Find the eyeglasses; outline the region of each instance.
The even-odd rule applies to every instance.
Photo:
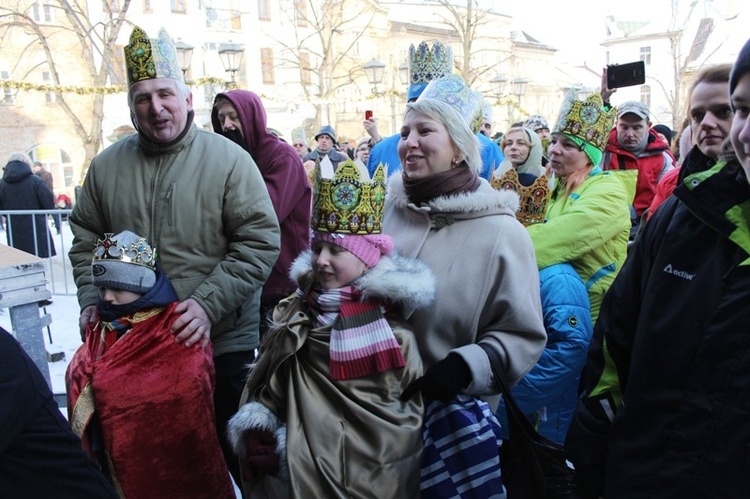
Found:
[[[306,147],[305,144],[299,143],[294,143],[293,146],[296,147]]]

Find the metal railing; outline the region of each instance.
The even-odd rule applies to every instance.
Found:
[[[7,244],[14,247],[14,238],[25,237],[33,240],[33,255],[40,256],[40,249],[54,248],[56,255],[49,257],[43,257],[46,267],[45,272],[51,294],[56,295],[76,295],[76,289],[72,272],[72,267],[68,258],[68,252],[73,240],[73,236],[67,221],[72,209],[52,209],[50,210],[0,210],[0,218],[2,222],[0,233],[0,240],[2,244]],[[44,222],[47,227],[44,240],[37,238],[37,217],[32,215],[44,215]],[[31,235],[28,234],[28,224],[30,218],[31,224]],[[14,218],[16,222],[16,229],[14,232],[13,226]],[[27,252],[32,248],[26,247]],[[19,228],[22,223],[23,227]]]

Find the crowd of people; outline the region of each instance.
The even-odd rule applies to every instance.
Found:
[[[682,130],[653,124],[649,107],[638,101],[615,102],[604,70],[600,91],[583,99],[567,94],[555,123],[535,114],[493,137],[491,107],[454,72],[451,49],[437,41],[410,47],[410,81],[400,132],[383,138],[373,117],[363,120],[363,138],[349,148],[326,123],[310,141],[296,130],[290,145],[268,130],[262,99],[250,90],[234,90],[216,95],[211,116],[213,132],[198,128],[171,37],[163,30],[153,39],[136,26],[125,49],[128,78],[128,103],[137,133],[110,146],[93,159],[69,223],[75,237],[70,251],[81,309],[81,346],[67,370],[68,423],[35,415],[51,404],[51,394],[35,387],[40,402],[14,421],[4,399],[0,415],[10,429],[0,441],[0,490],[18,490],[45,458],[30,440],[51,433],[46,452],[60,452],[54,464],[76,470],[76,487],[93,497],[235,497],[234,482],[246,497],[504,497],[499,448],[508,439],[506,410],[494,372],[498,373],[537,432],[563,447],[576,476],[565,497],[744,497],[749,437],[747,396],[750,250],[750,40],[734,64],[705,67],[693,80]],[[21,187],[51,209],[52,195],[27,158],[12,157],[0,185],[0,206]],[[13,353],[12,365],[29,365],[23,354]],[[40,385],[31,372],[22,383]],[[479,416],[470,424],[455,415]]]

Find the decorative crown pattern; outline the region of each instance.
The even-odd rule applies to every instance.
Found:
[[[354,161],[349,159],[340,163],[332,178],[323,178],[320,160],[316,164],[313,176],[313,204],[311,225],[313,230],[325,232],[361,235],[381,233],[386,187],[385,167],[381,163],[375,171],[371,180],[367,176],[365,165],[360,168]]]
[[[543,222],[546,216],[547,207],[551,194],[549,178],[544,175],[538,176],[530,186],[521,185],[517,171],[513,168],[509,168],[500,178],[493,175],[490,182],[492,187],[498,190],[511,190],[515,192],[519,195],[519,207],[515,217],[525,226]]]
[[[168,78],[183,81],[183,74],[178,60],[175,46],[171,38],[164,28],[160,29],[157,39],[149,39],[147,33],[136,25],[130,35],[129,44],[124,47],[124,53],[129,87],[139,81],[156,78]]]
[[[431,81],[427,86],[419,97],[418,101],[425,99],[433,99],[443,101],[458,111],[460,115],[464,117],[467,123],[474,133],[478,131],[482,121],[482,104],[484,100],[482,96],[479,92],[473,91],[467,86],[462,77],[456,74],[451,74]]]
[[[605,111],[601,95],[592,93],[585,101],[577,100],[575,92],[571,91],[566,95],[561,108],[558,120],[553,133],[564,133],[585,141],[602,151],[605,149],[611,129],[614,125],[616,113],[616,107]]]
[[[128,244],[114,239],[115,233],[104,233],[104,239],[98,239],[94,250],[93,261],[110,260],[116,260],[138,265],[144,266],[153,270],[156,265],[157,251],[148,244],[145,238],[138,237],[136,241],[132,241]]]
[[[423,41],[416,47],[412,44],[409,49],[409,60],[410,84],[428,83],[433,80],[451,74],[453,70],[453,62],[452,49],[435,40],[431,48],[426,41]]]

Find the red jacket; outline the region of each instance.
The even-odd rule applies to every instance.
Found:
[[[669,149],[669,145],[652,130],[649,130],[648,144],[645,150],[637,157],[631,152],[623,148],[617,140],[617,132],[616,128],[611,131],[602,165],[602,170],[618,170],[622,169],[639,171],[636,187],[636,193],[633,205],[639,218],[650,205],[654,197],[656,187],[665,164],[665,151],[670,158],[673,166],[675,162]]]

